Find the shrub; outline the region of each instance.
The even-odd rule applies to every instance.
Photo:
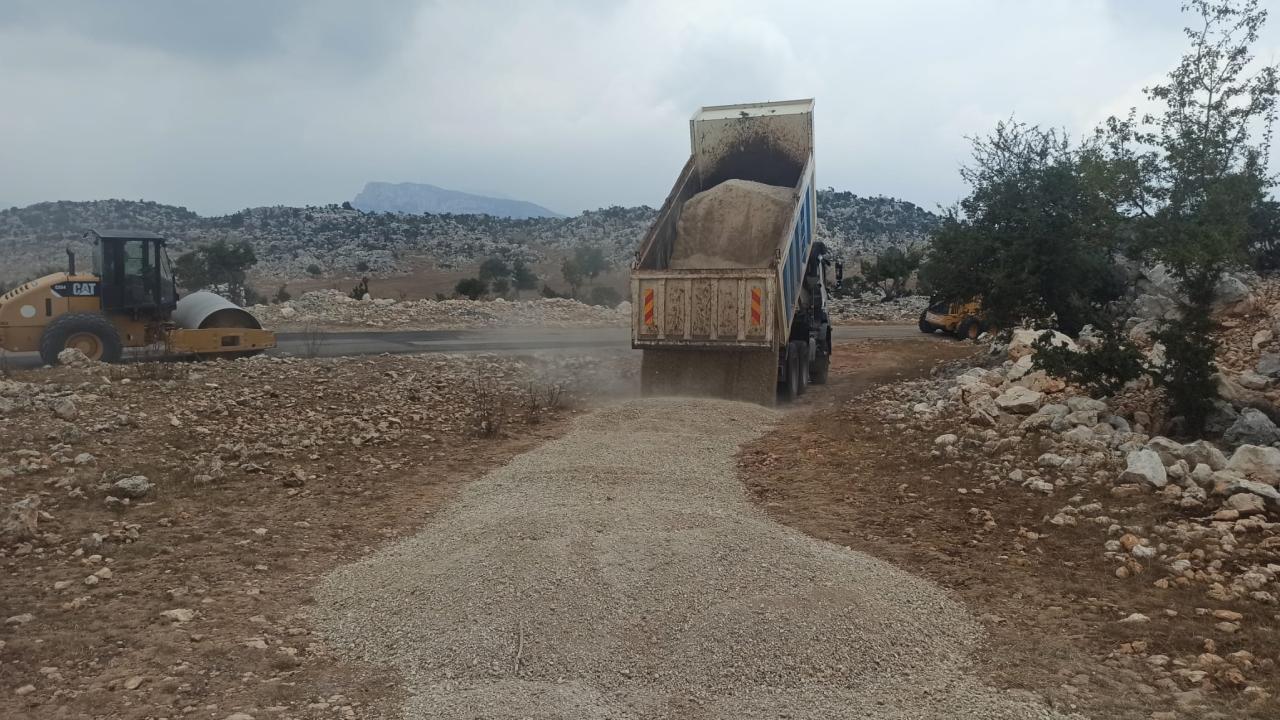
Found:
[[[310,275],[315,276],[319,276],[322,272],[322,268],[318,264],[312,263],[306,267],[306,272]]]
[[[599,286],[592,289],[589,299],[589,304],[598,306],[615,307],[622,301],[622,297],[614,288],[605,286]]]
[[[365,295],[370,294],[368,277],[363,277],[360,282],[348,293],[350,297],[356,300],[363,300]]]
[[[281,304],[287,302],[292,298],[291,294],[287,291],[287,284],[282,284],[273,296],[272,301],[276,304]]]
[[[458,282],[455,286],[455,292],[459,295],[465,297],[470,300],[477,300],[487,292],[488,288],[488,283],[478,278],[466,278]]]
[[[1110,397],[1121,391],[1126,384],[1141,377],[1148,369],[1144,355],[1113,325],[1104,330],[1098,347],[1077,351],[1052,343],[1053,333],[1047,332],[1034,341],[1033,367],[1086,388],[1093,394]]]

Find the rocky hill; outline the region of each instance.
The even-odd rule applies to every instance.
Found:
[[[530,202],[485,196],[450,190],[427,184],[371,182],[351,201],[352,206],[361,211],[377,213],[430,214],[456,214],[489,215],[496,217],[517,219],[538,218],[558,218],[563,216],[548,209]]]
[[[657,212],[650,207],[610,207],[566,218],[550,217],[520,219],[468,214],[408,214],[363,212],[351,206],[259,207],[217,217],[202,217],[184,208],[143,201],[106,200],[86,202],[50,202],[0,211],[0,284],[11,284],[65,263],[63,248],[70,247],[83,256],[89,248],[80,237],[87,228],[135,228],[155,231],[169,238],[174,256],[195,245],[219,239],[250,241],[258,254],[258,273],[281,278],[302,277],[317,268],[325,275],[364,272],[390,274],[406,270],[410,259],[430,259],[444,267],[467,265],[492,255],[535,261],[585,243],[600,244],[615,261],[627,262]],[[924,242],[937,217],[908,202],[881,197],[866,198],[829,190],[819,192],[819,236],[849,259],[892,245],[905,246]]]
[[[908,201],[883,196],[861,197],[849,192],[836,191],[830,188],[818,192],[819,236],[842,249],[847,256],[873,255],[891,246],[903,248],[927,244],[930,236],[940,223],[940,217]]]

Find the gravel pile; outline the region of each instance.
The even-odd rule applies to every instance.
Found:
[[[768,520],[751,506],[735,476],[734,447],[764,431],[775,413],[756,406],[719,401],[645,400],[607,408],[580,418],[569,435],[524,455],[467,488],[452,507],[422,533],[328,576],[317,589],[319,622],[345,654],[398,667],[411,685],[407,718],[651,718],[848,717],[1051,718],[1050,712],[981,686],[963,673],[980,631],[966,612],[932,584],[866,556],[816,541]]]
[[[299,330],[313,327],[332,328],[447,329],[509,327],[623,326],[630,321],[630,303],[624,302],[615,308],[588,305],[574,300],[558,298],[510,301],[499,299],[484,301],[456,300],[398,300],[387,298],[356,300],[335,289],[309,292],[288,302],[276,305],[258,305],[247,309],[266,327],[275,330]]]

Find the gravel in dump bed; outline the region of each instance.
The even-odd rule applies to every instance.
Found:
[[[396,665],[411,684],[407,718],[912,718],[1053,718],[1055,714],[981,685],[964,673],[980,629],[940,588],[870,557],[809,538],[769,520],[751,505],[735,475],[735,447],[764,431],[778,415],[759,406],[715,400],[655,399],[623,403],[581,417],[568,435],[517,458],[466,488],[452,506],[419,534],[328,576],[317,590],[322,625],[342,651],[356,658]]]

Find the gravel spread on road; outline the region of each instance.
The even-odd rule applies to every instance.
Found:
[[[409,682],[408,718],[975,718],[1059,718],[1022,696],[985,687],[965,673],[981,628],[937,586],[868,556],[810,538],[771,521],[752,506],[735,474],[735,448],[766,430],[780,416],[759,406],[715,400],[649,399],[611,406],[580,417],[567,435],[521,456],[466,487],[454,504],[418,534],[327,576],[316,589],[320,624],[340,651],[353,658],[394,665]]]

